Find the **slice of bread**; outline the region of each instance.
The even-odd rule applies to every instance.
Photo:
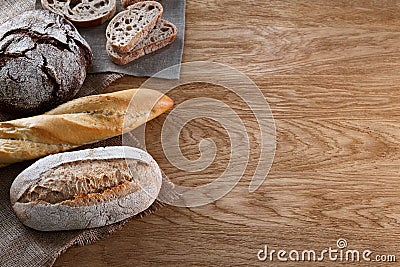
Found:
[[[148,36],[162,16],[163,8],[160,3],[153,1],[143,1],[129,6],[127,10],[121,12],[114,17],[109,24],[106,31],[107,42],[112,46],[114,50],[120,53],[126,53],[133,49],[136,45]]]
[[[85,0],[87,1],[79,0],[40,0],[43,8],[58,14],[62,15],[72,22],[78,27],[91,27],[96,26],[102,24],[109,19],[115,14],[116,10],[116,0]]]
[[[172,43],[176,38],[178,30],[175,25],[170,22],[165,20],[160,20],[162,21],[158,22],[153,30],[145,39],[135,46],[132,50],[127,53],[119,53],[113,49],[112,45],[108,42],[106,46],[108,54],[111,60],[115,63],[119,65],[124,65],[129,63],[136,59],[160,49]]]

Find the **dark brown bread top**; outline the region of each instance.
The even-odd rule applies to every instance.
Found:
[[[61,16],[44,10],[35,10],[23,13],[0,26],[0,110],[4,112],[22,114],[37,114],[50,109],[72,98],[80,88],[86,76],[86,70],[92,62],[92,53],[89,46],[72,24]]]

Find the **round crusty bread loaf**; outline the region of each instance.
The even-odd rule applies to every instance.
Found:
[[[69,152],[52,155],[38,161],[21,173],[14,181],[10,190],[11,203],[15,213],[22,223],[31,228],[42,231],[48,231],[82,229],[105,226],[125,219],[135,215],[145,210],[157,199],[162,183],[162,174],[156,162],[147,152],[133,147],[120,146],[82,150],[75,152]]]
[[[0,110],[7,113],[11,113],[20,116],[28,114],[38,114],[48,110],[72,98],[81,87],[86,77],[86,72],[92,61],[92,53],[89,46],[72,24],[61,16],[48,11],[40,10],[36,10],[23,13],[0,25]]]

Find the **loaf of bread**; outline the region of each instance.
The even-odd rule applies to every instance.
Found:
[[[161,17],[164,9],[160,3],[152,1],[142,1],[144,2],[139,2],[128,7],[128,9],[116,15],[110,22],[106,30],[106,35],[107,41],[118,53],[126,53],[131,50],[149,34]]]
[[[109,19],[115,14],[116,10],[116,0],[82,0],[84,1],[76,0],[41,0],[42,7],[45,9],[64,16],[69,20],[79,27],[91,27],[96,26],[102,24]]]
[[[99,227],[115,223],[135,215],[145,210],[157,199],[162,183],[162,176],[158,165],[150,155],[144,151],[133,147],[121,146],[83,150],[75,152],[67,152],[49,156],[38,161],[22,172],[14,181],[10,190],[10,200],[15,213],[22,223],[31,228],[42,231],[71,230]]]
[[[86,77],[86,72],[92,61],[92,52],[90,47],[74,26],[62,16],[46,10],[31,10],[14,17],[0,26],[0,111],[20,117],[27,114],[33,115],[40,114],[53,108],[60,104],[73,98],[81,87]]]
[[[123,134],[162,114],[173,106],[173,102],[170,98],[155,90],[143,89],[132,89],[108,94],[89,96],[70,101],[56,108],[45,114],[32,117],[3,122],[0,122],[0,167],[14,163],[37,158],[75,148],[85,144],[89,144]]]
[[[132,50],[127,53],[119,53],[115,51],[110,43],[107,43],[106,47],[108,55],[113,62],[119,65],[124,65],[129,63],[134,60],[158,50],[172,43],[175,39],[178,31],[175,25],[165,20],[161,19],[147,37],[133,48]]]

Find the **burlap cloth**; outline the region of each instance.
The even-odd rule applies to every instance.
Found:
[[[58,256],[68,248],[74,245],[83,245],[91,243],[110,234],[112,232],[122,227],[127,220],[110,226],[88,230],[56,232],[40,232],[26,227],[20,223],[11,208],[9,197],[9,190],[13,180],[22,170],[29,166],[33,162],[25,162],[0,169],[0,228],[1,232],[0,243],[0,266],[4,267],[27,266],[31,267],[40,266],[51,266],[55,261]],[[124,76],[120,74],[90,74],[77,97],[99,93],[112,82]],[[13,12],[18,13],[34,8],[35,0],[0,0],[1,5],[0,12],[0,23],[2,23],[14,15]],[[161,199],[172,199],[176,197],[172,189],[173,185],[164,175],[164,180],[160,195]],[[90,147],[114,145],[121,145],[122,137],[116,137],[90,146]],[[142,147],[132,134],[128,134],[127,137],[131,146]],[[157,201],[153,206],[138,216],[143,216],[152,212],[163,204]],[[11,117],[0,113],[0,121],[11,119]],[[126,144],[126,138],[123,143]]]

